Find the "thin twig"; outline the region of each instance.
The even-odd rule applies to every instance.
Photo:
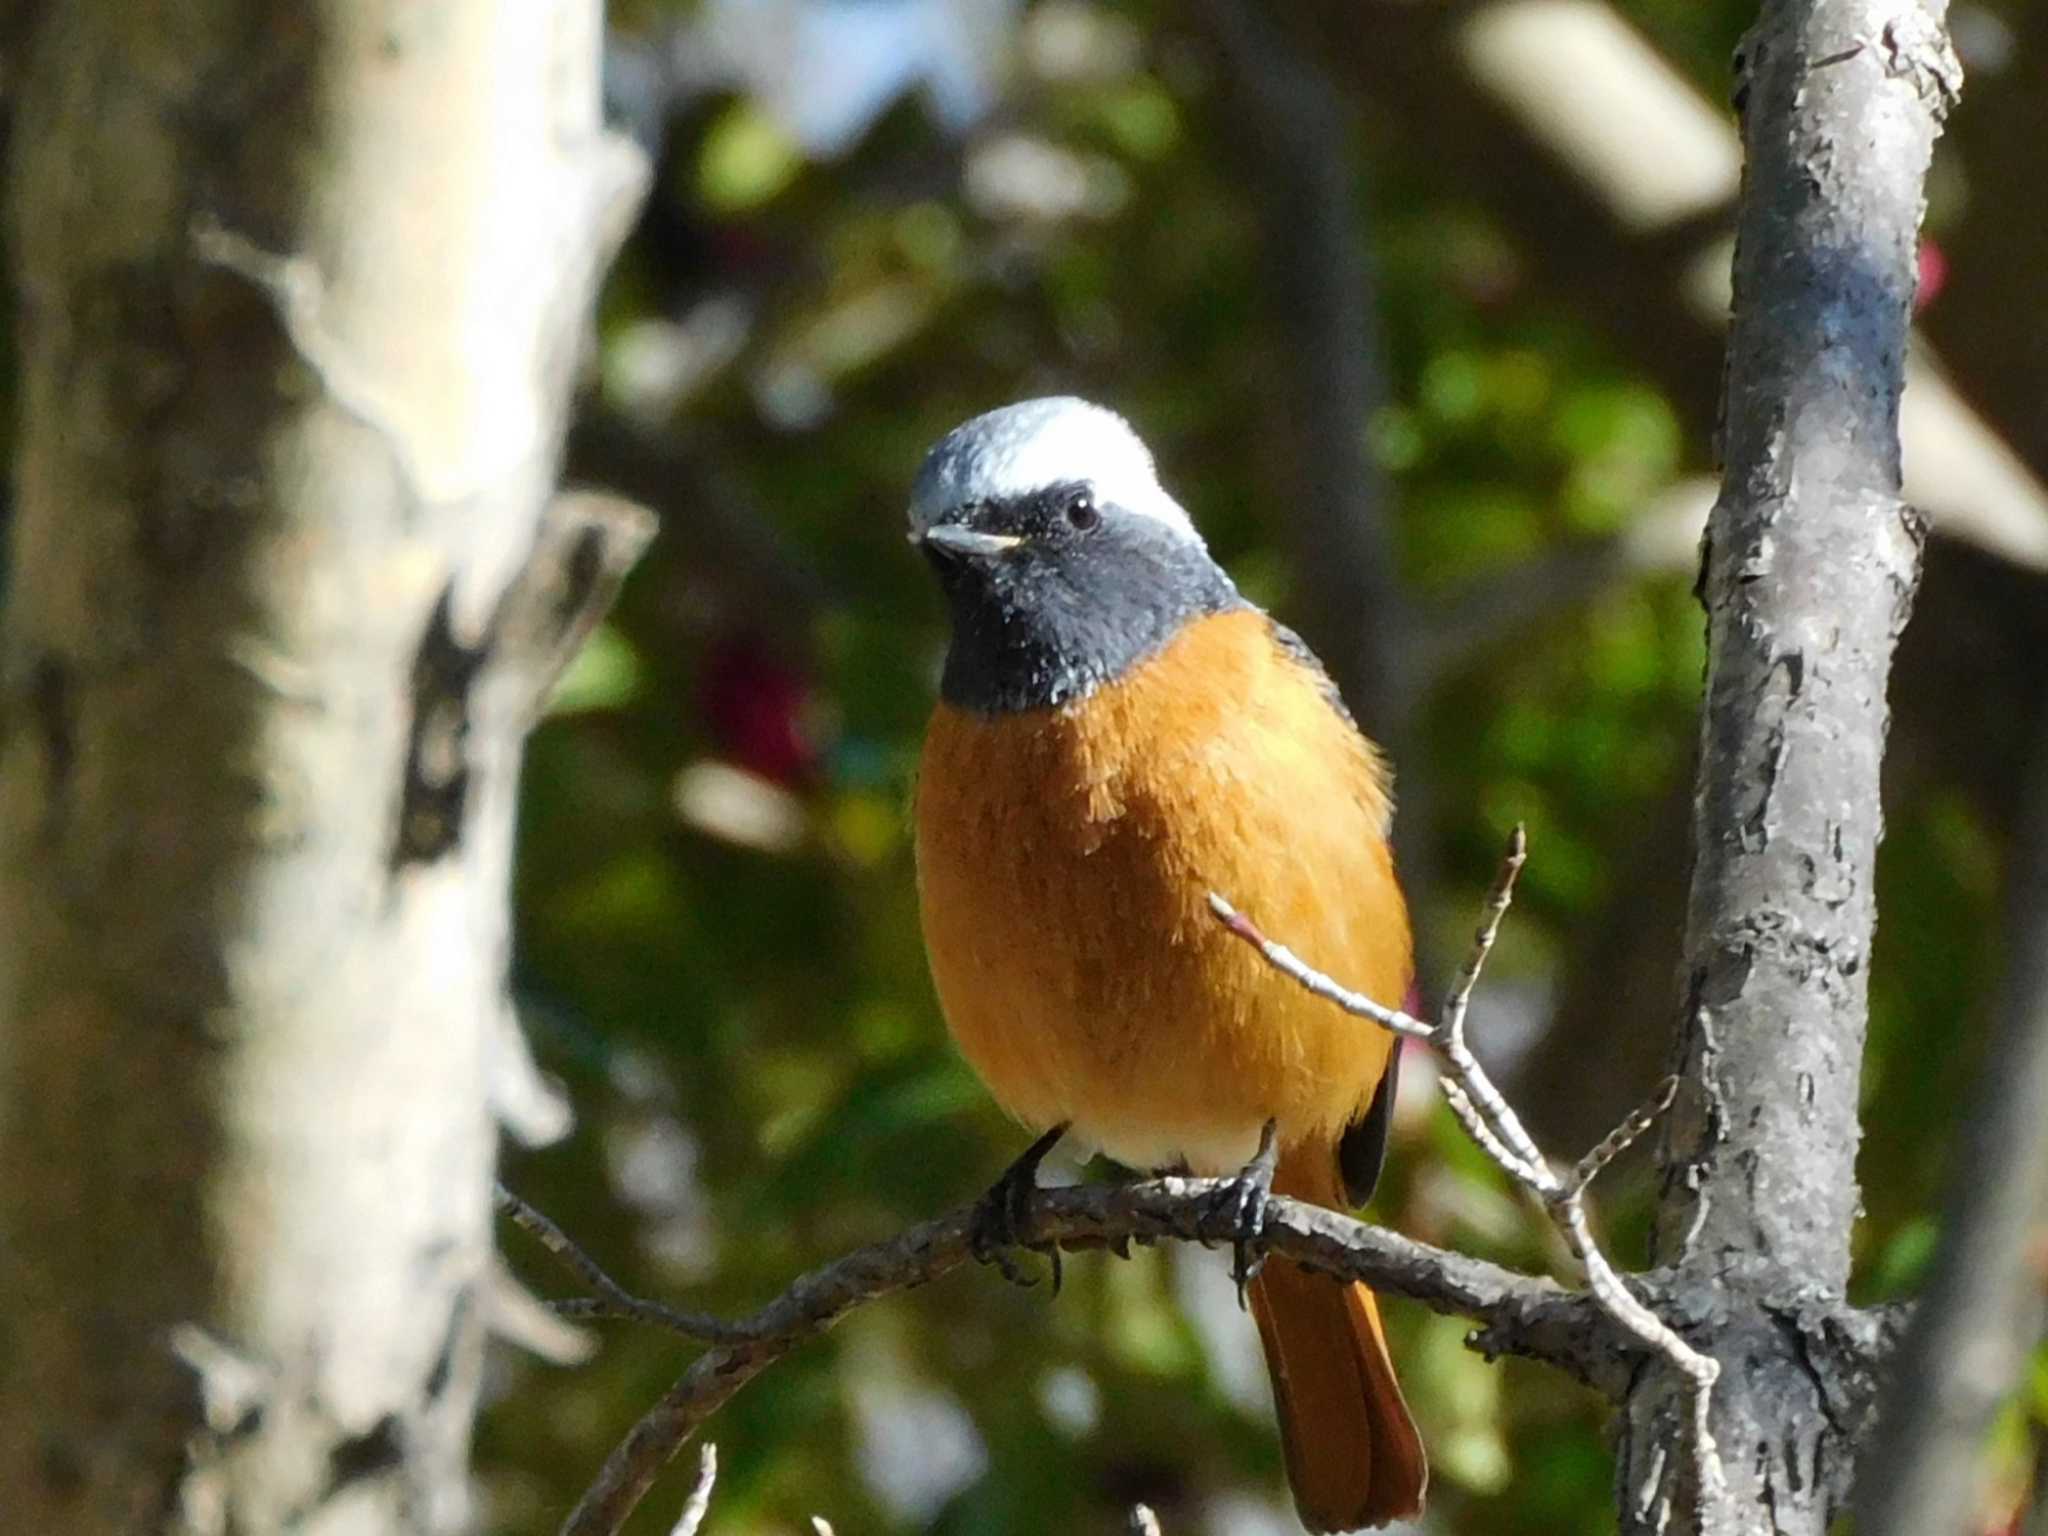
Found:
[[[1569,1182],[1571,1187],[1583,1192],[1610,1163],[1651,1128],[1655,1122],[1674,1102],[1681,1081],[1676,1075],[1667,1077],[1655,1095],[1635,1110],[1600,1142],[1580,1159]]]
[[[1540,1184],[1545,1176],[1542,1166],[1525,1161],[1503,1142],[1485,1118],[1475,1107],[1455,1078],[1447,1076],[1440,1079],[1439,1088],[1452,1111],[1468,1134],[1490,1157],[1521,1183]]]
[[[547,1217],[499,1183],[494,1186],[494,1208],[536,1239],[594,1292],[594,1296],[549,1304],[558,1316],[590,1320],[628,1320],[641,1322],[701,1342],[736,1342],[748,1336],[725,1321],[707,1314],[685,1313],[630,1293],[607,1273],[602,1266]]]
[[[1310,966],[1286,946],[1268,938],[1225,898],[1211,891],[1207,903],[1225,927],[1260,951],[1266,961],[1314,994],[1323,997],[1348,1012],[1368,1018],[1396,1032],[1434,1043],[1437,1028],[1396,1008],[1383,1005],[1344,986]]]
[[[694,1339],[713,1338],[721,1342],[696,1359],[614,1450],[562,1528],[563,1536],[615,1536],[672,1457],[725,1402],[783,1356],[863,1304],[924,1284],[972,1260],[973,1206],[965,1206],[812,1270],[751,1316],[731,1321],[704,1320],[613,1290],[605,1300],[574,1304],[584,1316],[627,1316]],[[1633,1361],[1630,1343],[1608,1326],[1601,1310],[1547,1279],[1522,1275],[1478,1259],[1422,1244],[1323,1207],[1275,1196],[1255,1248],[1482,1324],[1485,1348],[1545,1360],[1611,1394],[1623,1388]],[[1092,1184],[1034,1192],[1030,1224],[1032,1240],[1075,1251],[1165,1240],[1227,1245],[1238,1231],[1216,1198],[1232,1181],[1170,1177],[1122,1185]],[[539,1238],[588,1284],[604,1272],[556,1227],[508,1194],[499,1207]]]
[[[1318,1205],[1275,1196],[1264,1231],[1253,1246],[1340,1278],[1363,1280],[1383,1291],[1503,1330],[1502,1347],[1552,1362],[1584,1378],[1600,1376],[1607,1339],[1587,1339],[1581,1348],[1558,1330],[1586,1321],[1570,1292],[1546,1278],[1524,1275],[1480,1259],[1425,1244]],[[859,1304],[928,1283],[971,1259],[970,1231],[975,1207],[968,1205],[838,1258],[802,1276],[775,1300],[742,1319],[707,1319],[621,1292],[611,1299],[576,1297],[550,1303],[558,1316],[633,1319],[686,1339],[737,1348],[804,1339],[822,1331]],[[1235,1186],[1230,1179],[1169,1177],[1122,1184],[1092,1184],[1036,1190],[1032,1198],[1031,1237],[1073,1252],[1170,1241],[1225,1245],[1237,1237],[1235,1223],[1219,1216],[1214,1197]],[[543,1216],[567,1266],[582,1276],[594,1262]],[[514,1196],[500,1207],[524,1227],[515,1210],[532,1211]]]
[[[698,1477],[671,1532],[671,1536],[696,1536],[706,1518],[718,1470],[717,1448],[715,1442],[706,1441],[701,1448]]]
[[[1501,923],[1512,903],[1515,887],[1527,857],[1526,829],[1519,822],[1512,830],[1503,858],[1483,905],[1482,917],[1467,957],[1443,1005],[1439,1025],[1445,1036],[1461,1037],[1470,999],[1495,943]]]
[[[552,1365],[565,1367],[584,1363],[596,1353],[600,1341],[592,1331],[577,1327],[554,1307],[527,1290],[500,1257],[494,1254],[484,1279],[482,1294],[483,1315],[491,1335]]]
[[[1464,1024],[1470,1000],[1512,900],[1516,880],[1527,857],[1526,833],[1518,824],[1511,835],[1468,954],[1435,1024],[1426,1024],[1343,986],[1270,938],[1222,896],[1211,893],[1210,906],[1229,931],[1254,946],[1277,971],[1348,1012],[1432,1043],[1445,1061],[1441,1084],[1448,1104],[1472,1138],[1505,1172],[1539,1198],[1584,1270],[1589,1293],[1608,1316],[1679,1369],[1694,1385],[1694,1434],[1702,1484],[1718,1488],[1725,1480],[1709,1423],[1711,1392],[1720,1370],[1718,1361],[1693,1349],[1626,1287],[1593,1238],[1583,1200],[1589,1183],[1672,1102],[1677,1080],[1666,1083],[1655,1101],[1634,1113],[1564,1175],[1551,1166],[1464,1040]]]
[[[1703,1407],[1718,1365],[1690,1350],[1617,1276],[1592,1241],[1583,1206],[1585,1170],[1598,1171],[1655,1110],[1639,1113],[1565,1176],[1551,1168],[1462,1042],[1443,1083],[1467,1130],[1549,1209],[1588,1276],[1587,1295],[1460,1254],[1421,1244],[1323,1207],[1275,1197],[1254,1248],[1484,1324],[1475,1341],[1485,1350],[1546,1360],[1612,1395],[1621,1395],[1646,1348],[1665,1354],[1701,1386],[1697,1423],[1707,1467],[1717,1470]],[[549,1220],[503,1190],[499,1208],[537,1237],[597,1294],[554,1304],[564,1316],[632,1318],[714,1346],[698,1357],[617,1446],[561,1528],[562,1536],[616,1536],[665,1465],[711,1416],[761,1372],[862,1304],[930,1282],[971,1259],[974,1207],[966,1206],[806,1273],[752,1316],[728,1321],[687,1314],[628,1294]],[[1035,1244],[1125,1252],[1130,1242],[1230,1243],[1239,1233],[1216,1199],[1232,1181],[1170,1177],[1123,1184],[1035,1190],[1028,1234]],[[1442,1029],[1346,989],[1264,935],[1220,896],[1210,896],[1217,918],[1299,984],[1356,1015],[1442,1045]],[[1511,898],[1520,838],[1496,886],[1455,995],[1467,1000]]]

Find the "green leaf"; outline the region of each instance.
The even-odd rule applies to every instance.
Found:
[[[645,672],[637,652],[624,635],[609,625],[600,625],[593,631],[561,677],[545,706],[545,714],[552,717],[623,707],[640,698],[645,682]]]
[[[782,129],[752,102],[740,100],[728,108],[706,132],[697,164],[697,193],[702,201],[717,212],[733,214],[756,209],[787,189],[803,166],[800,150]]]

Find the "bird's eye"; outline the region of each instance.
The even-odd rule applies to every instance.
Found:
[[[1101,522],[1101,513],[1090,493],[1081,492],[1074,495],[1066,504],[1065,517],[1070,526],[1078,531],[1086,532],[1096,527]]]

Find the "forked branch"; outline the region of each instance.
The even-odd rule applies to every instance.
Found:
[[[1218,895],[1210,898],[1219,918],[1286,975],[1352,1013],[1437,1045],[1447,1059],[1446,1093],[1469,1132],[1548,1208],[1589,1276],[1589,1296],[1458,1253],[1421,1244],[1322,1207],[1275,1197],[1253,1248],[1484,1324],[1473,1342],[1489,1353],[1513,1353],[1546,1361],[1618,1399],[1646,1351],[1662,1352],[1697,1384],[1703,1405],[1717,1373],[1716,1362],[1693,1351],[1624,1285],[1593,1241],[1584,1206],[1585,1187],[1669,1100],[1669,1089],[1564,1173],[1553,1169],[1464,1043],[1463,1024],[1471,994],[1508,904],[1524,854],[1519,831],[1491,895],[1472,951],[1437,1024],[1428,1023],[1351,992],[1269,939]],[[708,1346],[617,1446],[562,1527],[562,1536],[616,1536],[667,1463],[727,1400],[768,1367],[860,1305],[931,1281],[973,1259],[974,1206],[966,1206],[817,1268],[749,1317],[727,1320],[689,1313],[633,1295],[552,1222],[501,1187],[498,1210],[539,1240],[585,1287],[585,1294],[551,1304],[561,1313],[582,1319],[636,1321]],[[1217,1246],[1238,1240],[1238,1225],[1217,1197],[1231,1181],[1169,1177],[1122,1184],[1035,1190],[1024,1237],[1032,1246],[1128,1252],[1129,1244],[1172,1240]],[[1719,1476],[1702,1409],[1699,1424],[1703,1476]]]
[[[633,1320],[691,1341],[711,1343],[618,1445],[562,1527],[563,1536],[615,1536],[664,1467],[726,1401],[775,1362],[861,1305],[925,1284],[971,1261],[974,1207],[967,1205],[814,1269],[753,1315],[728,1321],[685,1312],[632,1295],[558,1227],[508,1191],[499,1189],[498,1210],[535,1237],[587,1290],[552,1305],[579,1320]],[[1623,1390],[1637,1350],[1596,1308],[1548,1279],[1523,1275],[1479,1259],[1422,1244],[1324,1208],[1275,1196],[1254,1247],[1484,1324],[1476,1340],[1484,1350],[1545,1360],[1612,1396]],[[1036,1191],[1027,1238],[1035,1245],[1052,1244],[1069,1251],[1105,1248],[1126,1254],[1130,1244],[1172,1241],[1228,1246],[1238,1230],[1217,1199],[1228,1180],[1165,1178],[1120,1185],[1094,1184]]]
[[[1256,948],[1270,965],[1314,994],[1355,1015],[1434,1046],[1444,1062],[1444,1097],[1469,1135],[1509,1176],[1540,1200],[1586,1273],[1588,1291],[1607,1315],[1645,1345],[1667,1357],[1694,1385],[1693,1429],[1702,1485],[1719,1486],[1724,1479],[1709,1423],[1710,1396],[1720,1370],[1718,1361],[1693,1349],[1627,1288],[1592,1236],[1584,1198],[1591,1181],[1670,1104],[1679,1084],[1669,1078],[1654,1097],[1563,1173],[1549,1162],[1468,1046],[1464,1030],[1471,997],[1491,951],[1527,855],[1526,831],[1518,824],[1511,836],[1467,958],[1433,1024],[1343,986],[1264,934],[1222,895],[1210,893],[1211,909],[1231,932]]]

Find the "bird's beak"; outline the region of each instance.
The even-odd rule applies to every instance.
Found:
[[[1014,549],[1025,542],[1021,536],[982,533],[956,524],[943,524],[928,528],[917,538],[924,546],[945,553],[970,558],[993,558]]]

